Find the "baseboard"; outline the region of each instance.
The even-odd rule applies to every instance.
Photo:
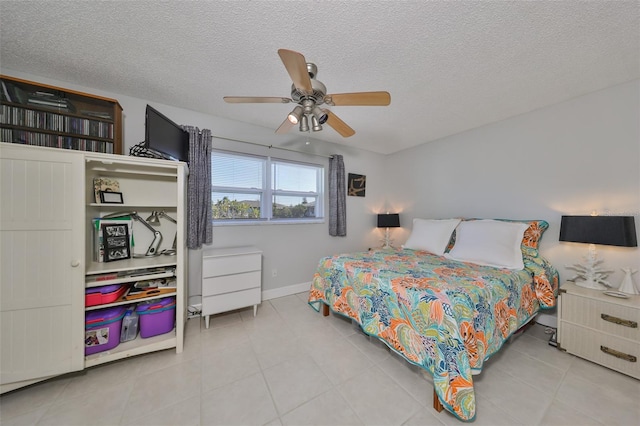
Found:
[[[302,283],[279,288],[270,290],[264,290],[262,293],[262,301],[278,298],[287,296],[299,293],[309,291],[312,282],[305,282],[307,283]]]
[[[304,292],[308,292],[311,286],[311,282],[307,282],[269,290],[265,290],[261,292],[263,301],[291,295]],[[201,310],[201,302],[202,298],[201,295],[195,295],[189,297],[189,307],[195,310]]]

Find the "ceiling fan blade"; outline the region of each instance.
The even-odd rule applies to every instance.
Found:
[[[294,86],[299,90],[308,93],[312,93],[312,87],[311,82],[307,68],[306,61],[303,55],[295,51],[284,49],[279,49],[278,53],[293,82]]]
[[[390,94],[385,91],[378,91],[374,92],[361,92],[353,93],[331,94],[326,95],[324,99],[326,104],[340,106],[386,106],[390,104]]]
[[[355,134],[355,131],[339,118],[328,109],[323,110],[328,116],[326,123],[344,137],[349,137]]]
[[[295,125],[289,121],[288,117],[287,117],[278,128],[275,132],[277,134],[284,134],[288,132]]]
[[[289,98],[279,97],[248,97],[238,96],[240,97],[232,96],[224,96],[224,101],[228,103],[289,103],[293,101]]]

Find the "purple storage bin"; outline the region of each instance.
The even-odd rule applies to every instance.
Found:
[[[140,303],[136,309],[139,316],[139,323],[140,337],[145,338],[170,332],[174,329],[176,304],[175,297],[168,297],[163,299],[148,301],[150,302]]]
[[[122,320],[126,311],[126,307],[122,306],[115,307],[97,310],[87,312],[85,316],[85,356],[115,348],[120,342],[120,333]]]

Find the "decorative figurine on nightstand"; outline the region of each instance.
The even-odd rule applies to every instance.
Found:
[[[622,271],[625,272],[625,276],[622,281],[618,290],[622,292],[627,294],[636,295],[640,294],[640,292],[633,282],[632,275],[638,271],[631,268],[621,268]]]
[[[590,250],[588,256],[585,256],[586,263],[585,265],[577,264],[570,266],[566,266],[567,269],[571,269],[577,271],[577,274],[568,281],[573,281],[579,286],[593,289],[602,290],[612,287],[610,283],[606,280],[605,280],[612,271],[603,269],[597,265],[603,262],[602,260],[598,260],[595,250]]]

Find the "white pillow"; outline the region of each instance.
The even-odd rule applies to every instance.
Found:
[[[454,247],[446,256],[450,259],[503,268],[518,270],[524,268],[521,247],[523,236],[529,224],[491,220],[475,220],[473,221],[465,221],[459,224],[456,230],[456,239]]]
[[[446,248],[450,240],[452,234],[457,225],[461,222],[461,219],[445,219],[439,220],[421,219],[415,218],[413,221],[413,227],[410,235],[403,247],[405,248],[419,250],[426,250],[437,255],[443,255]]]

